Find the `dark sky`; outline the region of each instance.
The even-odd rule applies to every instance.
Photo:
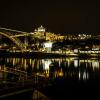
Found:
[[[57,33],[77,33],[81,32],[98,33],[100,32],[100,4],[95,2],[69,2],[66,0],[66,2],[63,2],[62,0],[58,2],[58,0],[52,1],[51,2],[47,0],[34,1],[24,0],[24,2],[20,1],[10,0],[4,0],[1,2],[0,0],[0,26],[14,29],[19,30],[26,31],[30,32],[35,30],[33,29],[36,28],[41,25],[45,26],[48,32],[49,31]]]

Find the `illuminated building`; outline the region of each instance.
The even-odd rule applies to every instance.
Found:
[[[46,32],[46,29],[42,26],[40,26],[40,27],[34,30],[34,36],[38,37],[38,38],[47,40],[48,41],[52,41],[59,40],[59,41],[64,39],[65,37],[66,36],[62,36],[59,34],[52,33],[50,32]]]
[[[50,42],[46,42],[43,44],[45,49],[46,49],[47,52],[51,52],[52,44],[52,42],[48,41]]]
[[[34,30],[34,36],[35,36],[41,39],[45,39],[45,34],[46,30],[41,24],[41,26]]]
[[[45,32],[46,31],[44,27],[41,25],[41,26],[37,28],[39,29],[35,29],[35,32]]]

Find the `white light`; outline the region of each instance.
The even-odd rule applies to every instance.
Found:
[[[51,61],[49,60],[42,60],[43,66],[44,64],[43,69],[45,70],[49,70],[49,65],[50,67]]]
[[[42,26],[41,25],[38,29],[38,32],[45,32],[45,28]]]
[[[86,80],[86,72],[84,72],[83,75],[83,80]]]
[[[85,80],[89,78],[89,76],[87,72],[83,72],[83,80]]]
[[[78,53],[78,49],[74,49],[74,53]]]
[[[81,74],[79,70],[79,80],[81,78]]]
[[[99,68],[99,62],[95,62],[97,61],[93,62],[92,61],[93,70],[95,68]]]
[[[46,48],[50,47],[51,49],[52,45],[52,42],[46,42],[48,43],[44,43],[44,45]]]
[[[78,36],[80,37],[82,35],[79,34]]]
[[[74,60],[74,67],[78,67],[78,60]]]

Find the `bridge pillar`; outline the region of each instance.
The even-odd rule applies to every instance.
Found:
[[[28,43],[28,39],[25,35],[24,43],[25,45],[25,49],[27,49]]]

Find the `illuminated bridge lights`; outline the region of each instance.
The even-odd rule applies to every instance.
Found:
[[[85,51],[81,50],[83,51],[79,50],[79,53],[83,53],[92,54],[99,54],[100,52],[100,51],[96,51],[92,50]]]
[[[46,32],[46,29],[42,26],[41,26],[38,28],[34,30],[36,31],[32,32],[29,33],[16,30],[9,29],[5,28],[0,28],[0,34],[8,38],[20,48],[22,52],[28,51],[27,47],[31,45],[27,44],[25,44],[25,40],[23,44],[19,38],[20,37],[26,37],[31,36],[29,37],[35,38],[39,40],[44,39],[46,41],[52,41],[51,45],[50,43],[44,43],[44,47],[40,48],[38,48],[39,50],[37,51],[45,51],[45,49],[51,52],[52,53],[65,54],[70,55],[85,54],[99,54],[100,52],[100,50],[96,48],[100,48],[100,47],[98,47],[94,46],[92,50],[79,50],[77,49],[71,50],[69,46],[69,50],[64,50],[60,49],[62,50],[53,51],[51,50],[52,46],[52,42],[53,43],[56,41],[61,41],[67,37],[67,39],[70,38],[70,40],[71,40],[78,38],[76,39],[78,40],[87,38],[91,38],[91,35],[81,34],[77,35],[77,38],[76,36],[74,35],[62,36],[59,34],[55,34],[50,32]],[[85,48],[88,49],[89,49],[89,47]],[[29,50],[30,52],[32,51],[30,50]]]
[[[16,38],[11,37],[10,38],[11,34],[7,34],[7,33],[0,32],[0,34],[8,38],[12,41],[23,51],[24,49],[24,45],[23,42],[22,44],[20,40]]]

